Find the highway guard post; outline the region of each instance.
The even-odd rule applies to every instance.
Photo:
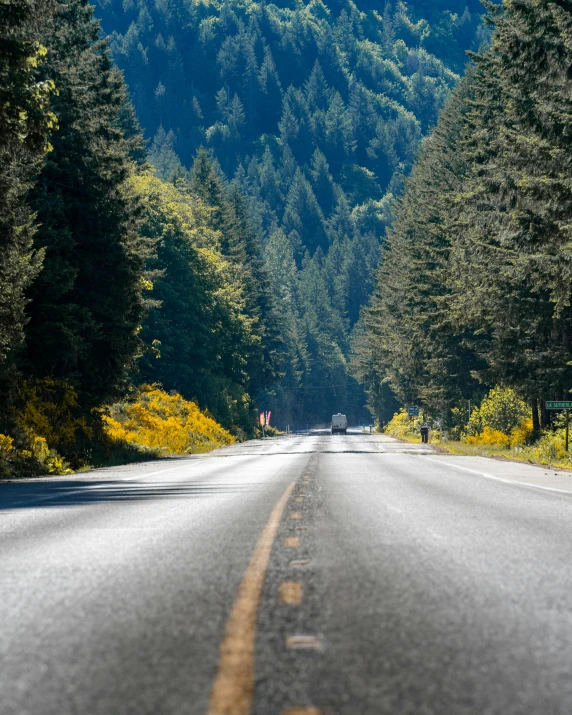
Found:
[[[546,401],[546,410],[560,410],[564,409],[566,412],[565,435],[565,449],[567,453],[569,449],[569,412],[572,407],[572,401]]]

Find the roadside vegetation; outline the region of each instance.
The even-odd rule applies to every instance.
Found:
[[[367,385],[371,410],[385,422],[393,412],[387,399],[395,396],[401,405],[421,405],[426,418],[442,425],[447,434],[465,433],[463,444],[500,445],[507,449],[534,449],[535,459],[564,460],[561,423],[545,402],[568,399],[572,384],[572,104],[570,68],[572,64],[572,6],[568,3],[535,0],[506,0],[501,4],[486,3],[489,23],[493,30],[491,44],[474,55],[465,76],[452,93],[436,127],[423,145],[403,193],[394,205],[395,221],[384,242],[375,291],[368,309],[362,315],[363,331],[354,346],[355,372]],[[496,384],[510,388],[525,404],[532,427],[529,441],[529,424],[499,425],[476,413],[459,421],[469,402],[477,406]]]
[[[191,171],[170,182],[160,179],[148,163],[145,142],[124,82],[87,0],[14,0],[1,7],[0,28],[0,476],[66,473],[92,465],[209,448],[255,434],[255,395],[278,380],[279,335],[274,305],[259,241],[239,191],[221,176],[216,162],[204,151],[198,153]],[[154,408],[144,383],[161,383],[167,394],[154,391]],[[167,415],[170,435],[157,415],[161,410]],[[153,415],[157,435],[149,434]],[[116,405],[128,405],[124,416]],[[139,410],[140,425],[132,415]]]
[[[453,413],[454,423],[447,430],[440,421],[422,413],[417,417],[409,417],[407,410],[401,410],[385,425],[384,433],[410,442],[420,442],[420,428],[424,423],[431,426],[430,441],[453,454],[477,456],[497,457],[572,469],[572,453],[565,450],[565,418],[562,414],[555,418],[549,428],[545,428],[539,436],[535,435],[528,405],[511,388],[495,388],[489,392],[480,405],[471,408],[470,419],[468,404],[464,410],[455,407]]]
[[[105,433],[114,443],[134,445],[164,455],[181,454],[200,454],[234,442],[235,438],[193,402],[185,400],[178,394],[168,394],[156,386],[142,385],[132,398],[112,405],[103,415]]]
[[[208,411],[201,411],[195,402],[186,400],[178,394],[167,393],[157,385],[144,385],[131,391],[123,400],[100,409],[96,419],[91,418],[91,425],[82,417],[76,417],[77,395],[67,384],[48,379],[32,384],[26,383],[22,386],[19,401],[14,407],[14,425],[13,436],[0,434],[0,477],[14,477],[70,473],[91,467],[117,464],[179,454],[199,454],[233,443],[236,438],[215,421]]]

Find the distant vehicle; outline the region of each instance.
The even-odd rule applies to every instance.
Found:
[[[347,434],[347,420],[346,415],[339,413],[332,416],[331,430],[331,434]]]

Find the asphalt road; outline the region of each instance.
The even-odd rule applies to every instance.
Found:
[[[145,463],[55,479],[0,484],[0,715],[165,715],[170,714],[255,715],[462,715],[572,714],[572,479],[556,492],[496,479],[493,464],[487,479],[467,462],[448,463],[440,456],[378,436],[305,434],[234,446],[205,456]]]

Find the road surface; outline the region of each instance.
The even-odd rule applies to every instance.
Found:
[[[427,449],[369,435],[332,436],[325,434],[294,435],[229,447],[206,456],[157,461],[59,478],[0,484],[0,715],[220,715],[407,715],[570,715],[572,708],[572,477],[512,464],[428,454]]]

